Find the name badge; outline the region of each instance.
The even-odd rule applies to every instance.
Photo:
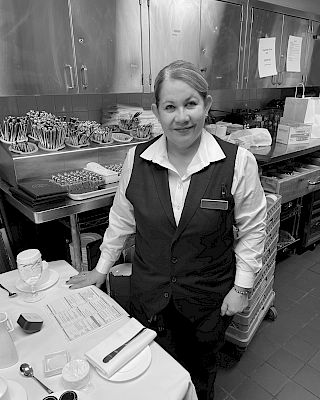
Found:
[[[202,199],[201,198],[200,208],[218,210],[228,210],[228,201],[224,200],[203,199]]]

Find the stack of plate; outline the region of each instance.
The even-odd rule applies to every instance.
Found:
[[[101,239],[103,237],[99,234],[90,232],[92,233],[82,233],[80,236],[81,243],[82,263],[83,268],[86,269],[88,266],[88,256],[86,247],[88,243]],[[70,251],[71,260],[73,265],[75,264],[75,260],[73,244],[72,241],[69,245]]]

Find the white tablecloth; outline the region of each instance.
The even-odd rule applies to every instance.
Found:
[[[50,267],[59,273],[59,281],[52,287],[44,291],[46,297],[35,303],[24,302],[22,294],[16,289],[15,284],[19,277],[17,270],[6,273],[0,275],[0,282],[9,289],[18,293],[17,297],[9,298],[6,292],[0,288],[0,311],[7,312],[15,327],[12,336],[17,349],[19,360],[17,364],[5,369],[0,369],[0,376],[18,382],[25,388],[29,400],[43,399],[47,394],[44,390],[35,380],[22,376],[19,371],[20,363],[29,362],[33,367],[35,375],[54,391],[60,391],[64,389],[60,375],[49,377],[44,376],[43,364],[44,356],[57,351],[68,350],[72,358],[84,358],[84,353],[105,338],[107,334],[119,327],[125,320],[119,321],[112,325],[98,330],[73,341],[69,341],[64,334],[52,315],[48,311],[46,305],[55,298],[70,294],[70,290],[65,283],[69,276],[73,275],[77,272],[65,261],[56,261],[48,263]],[[157,344],[153,342],[150,347],[152,352],[152,361],[146,372],[133,380],[124,382],[113,382],[103,379],[91,366],[91,383],[87,389],[81,391],[79,400],[99,399],[118,400],[198,400],[188,372]],[[16,322],[22,312],[33,312],[38,314],[43,318],[44,323],[41,331],[33,334],[25,334]]]

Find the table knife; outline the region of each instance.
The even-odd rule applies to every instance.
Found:
[[[146,329],[148,328],[144,327],[143,328],[139,330],[136,334],[123,344],[116,349],[114,350],[103,358],[103,362],[106,363],[110,361],[113,358],[128,344],[134,339],[138,336]]]

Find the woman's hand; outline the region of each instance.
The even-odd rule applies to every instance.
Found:
[[[106,279],[106,275],[98,272],[95,268],[91,271],[82,272],[77,275],[70,277],[68,281],[66,281],[66,284],[72,285],[68,287],[71,289],[75,289],[80,288],[91,285],[96,285],[97,287],[101,287],[105,281]]]
[[[223,316],[225,315],[230,316],[234,315],[239,312],[242,312],[248,305],[248,295],[246,294],[240,294],[238,293],[232,288],[225,297],[223,301],[223,303],[221,307],[221,315]]]

